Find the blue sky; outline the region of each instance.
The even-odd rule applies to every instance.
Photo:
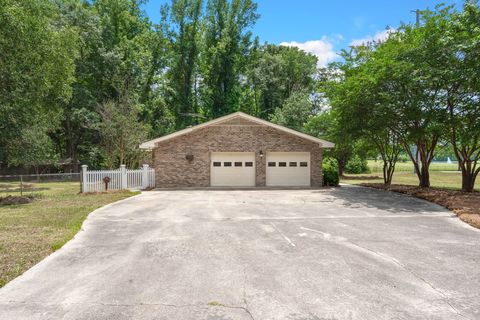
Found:
[[[260,17],[253,29],[254,35],[258,35],[262,42],[297,46],[306,51],[316,54],[319,60],[320,66],[339,58],[335,53],[351,44],[367,40],[385,37],[385,27],[397,28],[401,22],[409,23],[415,21],[415,14],[410,10],[432,8],[439,3],[454,4],[460,7],[462,0],[415,0],[387,0],[383,1],[363,0],[352,1],[340,0],[257,0]],[[168,0],[151,0],[143,7],[152,21],[159,22],[159,9],[161,4],[171,2]]]

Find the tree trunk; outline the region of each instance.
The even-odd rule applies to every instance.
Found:
[[[409,144],[403,141],[404,148],[414,165],[415,173],[419,180],[419,187],[426,188],[430,187],[430,182],[429,167],[434,155],[434,151],[437,143],[438,138],[434,138],[429,149],[426,142],[416,142],[417,152],[414,154],[410,151]]]
[[[344,175],[346,164],[346,162],[342,160],[337,160],[338,164],[338,173],[339,177],[342,177]]]
[[[386,186],[390,186],[392,182],[394,170],[395,168],[395,164],[393,164],[388,161],[384,161],[383,170],[383,177],[384,183]]]
[[[462,169],[462,191],[465,192],[473,192],[476,178],[472,172],[463,171]]]
[[[474,160],[471,159],[471,154],[465,149],[465,145],[460,148],[457,147],[456,143],[453,144],[454,149],[458,163],[459,168],[462,173],[462,192],[473,192],[474,190],[476,178],[479,172],[480,172],[480,168],[477,167],[478,155],[474,157]]]
[[[465,192],[473,192],[474,190],[476,178],[478,174],[478,168],[476,171],[475,167],[477,166],[472,166],[472,165],[471,161],[459,161],[459,164],[461,168],[462,174],[462,191]]]
[[[427,165],[422,165],[420,172],[420,177],[419,175],[420,180],[419,182],[419,186],[423,188],[427,188],[430,187],[430,183],[429,166]]]

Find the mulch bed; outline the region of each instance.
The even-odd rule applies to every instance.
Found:
[[[421,188],[416,186],[406,185],[395,185],[387,186],[377,183],[363,183],[362,186],[371,187],[406,194],[438,204],[452,211],[463,221],[477,228],[480,228],[480,192],[468,193],[464,192],[434,188]]]
[[[383,179],[383,177],[379,176],[364,176],[350,175],[352,176],[346,175],[341,176],[342,179],[355,180],[374,180]]]
[[[10,196],[0,197],[0,205],[14,205],[25,204],[33,202],[35,199],[35,197],[31,195],[23,196],[16,196],[8,195]]]

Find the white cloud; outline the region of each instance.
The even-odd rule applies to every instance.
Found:
[[[318,40],[314,40],[303,42],[298,42],[294,41],[290,42],[283,42],[279,45],[291,47],[296,47],[308,53],[310,53],[316,56],[318,60],[318,66],[323,67],[337,58],[337,55],[334,50],[333,42],[325,36]],[[342,36],[336,35],[337,39]]]
[[[370,42],[381,42],[387,39],[390,35],[392,33],[396,30],[392,29],[385,29],[387,30],[380,31],[376,33],[373,36],[369,35],[364,38],[360,39],[355,39],[351,41],[350,46],[357,46],[364,45]]]

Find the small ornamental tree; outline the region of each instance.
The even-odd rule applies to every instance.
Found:
[[[142,156],[142,152],[138,147],[140,143],[146,139],[147,128],[138,121],[138,105],[130,98],[124,95],[118,101],[108,101],[102,105],[99,111],[101,118],[98,128],[101,139],[101,144],[105,153],[105,166],[112,169],[115,165],[124,164],[130,167],[137,165]]]

